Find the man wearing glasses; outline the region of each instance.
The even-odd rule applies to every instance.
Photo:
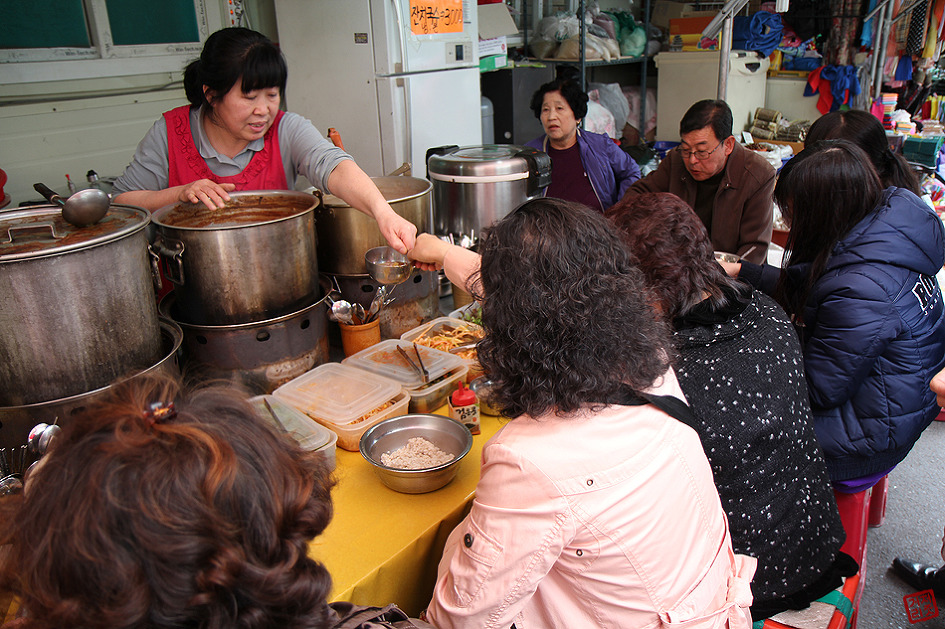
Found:
[[[715,250],[744,255],[746,260],[757,264],[765,261],[773,224],[773,204],[772,195],[775,182],[775,170],[763,157],[741,146],[732,134],[733,117],[729,107],[723,100],[702,100],[690,107],[680,122],[681,144],[663,159],[656,170],[632,185],[624,196],[624,201],[647,192],[668,192],[677,195],[693,208],[706,227]]]

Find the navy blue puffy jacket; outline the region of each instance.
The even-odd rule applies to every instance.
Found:
[[[935,276],[945,262],[945,236],[941,220],[917,196],[903,189],[887,188],[877,209],[853,228],[835,247],[823,275],[814,285],[805,309],[803,336],[805,365],[816,431],[832,480],[846,480],[880,472],[899,464],[940,410],[928,385],[931,377],[945,366],[945,307]]]

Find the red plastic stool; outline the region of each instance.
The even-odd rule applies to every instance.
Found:
[[[853,601],[853,611],[850,617],[850,629],[856,629],[857,616],[858,608],[866,581],[866,554],[868,525],[870,517],[870,508],[872,488],[852,494],[834,491],[841,519],[846,535],[846,541],[840,549],[856,560],[859,565],[859,581]]]
[[[835,496],[844,530],[846,534],[846,540],[840,550],[854,558],[861,567],[861,579],[864,575],[862,568],[866,554],[866,546],[869,515],[869,508],[871,489],[851,494],[835,491]]]
[[[868,525],[871,527],[878,527],[882,525],[885,517],[888,492],[888,475],[882,478],[878,483],[871,488],[871,496],[869,502],[869,512]]]

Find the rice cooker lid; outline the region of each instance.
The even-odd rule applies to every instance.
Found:
[[[60,206],[54,205],[44,205],[0,212],[0,262],[12,262],[61,254],[86,249],[123,238],[145,228],[150,221],[149,213],[144,209],[131,206],[111,204],[107,213],[98,223],[83,227],[77,227],[63,220]]]
[[[465,178],[471,178],[471,181],[480,182],[486,177],[494,181],[511,181],[528,178],[532,167],[524,154],[534,152],[531,148],[515,145],[482,145],[476,146],[460,147],[446,154],[431,156],[428,163],[428,169],[431,179],[463,183]]]

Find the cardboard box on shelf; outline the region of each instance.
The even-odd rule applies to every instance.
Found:
[[[479,40],[479,58],[495,55],[507,55],[507,40],[506,36],[501,36],[499,37]]]
[[[707,27],[712,20],[715,14],[699,16],[678,18],[671,19],[669,25],[669,32],[671,37],[675,35],[701,35],[702,31]]]
[[[480,57],[479,62],[479,66],[480,72],[486,72],[503,68],[508,65],[508,56],[503,54],[504,55],[493,55],[485,57]]]
[[[480,71],[484,72],[503,68],[508,65],[506,36],[516,34],[518,30],[509,12],[508,6],[503,3],[497,4],[486,4],[477,6],[479,26],[479,61]]]
[[[696,10],[696,5],[692,3],[679,2],[668,0],[656,2],[652,8],[650,23],[664,30],[669,30],[670,19],[679,18],[701,16],[707,15],[711,17],[715,15],[715,12],[701,11]]]

